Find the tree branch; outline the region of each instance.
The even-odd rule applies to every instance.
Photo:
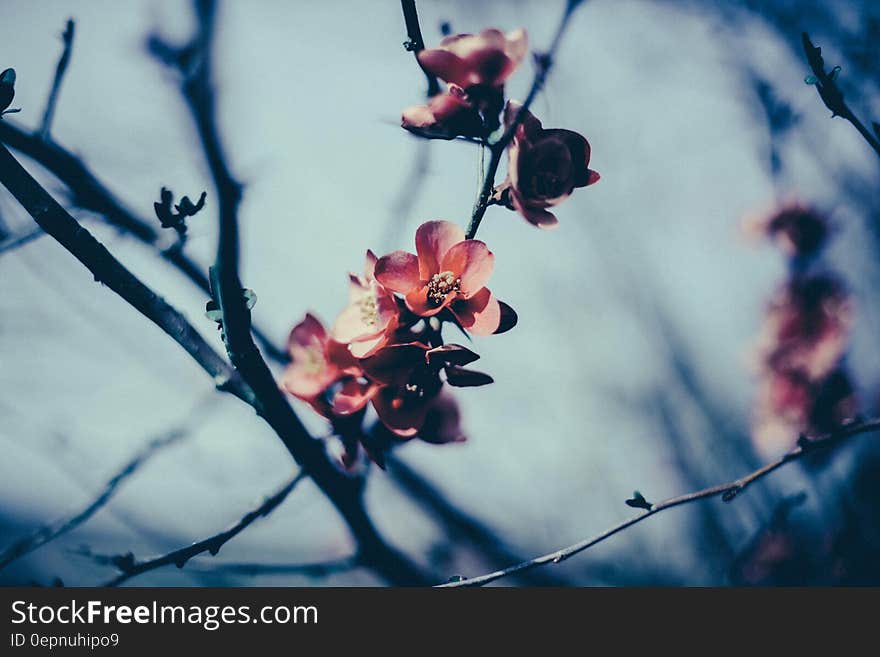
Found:
[[[525,118],[526,114],[537,95],[543,87],[550,70],[563,35],[571,17],[583,0],[566,0],[566,5],[558,27],[550,46],[546,52],[534,55],[536,69],[532,84],[526,98],[513,120],[497,141],[489,145],[490,158],[472,213],[465,239],[473,239],[476,235],[484,215],[490,204],[490,200],[494,189],[496,173],[504,154],[505,150],[512,140],[518,127]]]
[[[61,518],[40,527],[27,536],[15,542],[0,553],[0,570],[15,560],[39,548],[84,523],[106,504],[115,494],[120,486],[153,456],[164,448],[177,443],[187,435],[187,431],[176,429],[151,441],[144,447],[109,480],[95,499],[79,512],[71,516]]]
[[[416,503],[435,518],[444,529],[450,539],[462,539],[481,552],[483,556],[489,560],[489,565],[515,562],[522,558],[505,545],[504,540],[492,529],[480,521],[454,506],[435,485],[391,452],[386,455],[387,471],[399,487],[408,493]],[[546,571],[524,572],[521,578],[522,583],[533,586],[566,586],[570,584],[565,578],[557,576]]]
[[[63,47],[63,51],[58,63],[48,99],[39,133],[42,139],[46,139],[49,135],[60,88],[70,60],[75,32],[75,24],[73,20],[69,19],[66,24],[66,28],[62,35]]]
[[[153,220],[146,220],[135,213],[114,195],[95,175],[82,160],[49,137],[42,138],[38,132],[30,132],[5,118],[0,124],[0,141],[33,159],[49,171],[69,188],[75,205],[101,215],[111,225],[157,251],[163,258],[206,293],[210,294],[209,282],[205,272],[206,268],[194,261],[180,247],[161,248],[162,238]],[[254,335],[265,352],[278,362],[287,362],[287,352],[275,346],[267,334],[254,327]],[[0,244],[0,253],[13,249],[13,244]]]
[[[836,79],[841,67],[836,67],[829,73],[825,71],[824,61],[821,54],[821,49],[813,45],[808,35],[805,31],[802,35],[802,46],[807,60],[813,73],[813,79],[807,78],[811,83],[815,85],[822,101],[832,113],[832,117],[838,116],[847,120],[854,126],[876,153],[880,157],[880,126],[876,123],[872,123],[875,133],[871,133],[866,127],[855,115],[844,99],[844,94],[837,84]]]
[[[401,0],[401,5],[403,13],[408,37],[408,41],[404,43],[404,47],[414,55],[419,66],[425,75],[427,82],[427,95],[429,98],[441,92],[437,78],[426,70],[418,59],[418,55],[425,47],[419,23],[415,0]]]
[[[195,7],[198,20],[197,33],[189,45],[177,50],[155,35],[148,40],[149,49],[167,64],[174,64],[183,77],[182,92],[196,127],[219,200],[219,240],[216,261],[211,271],[212,291],[223,315],[222,328],[230,360],[259,400],[259,413],[273,428],[297,463],[307,472],[344,517],[356,540],[364,562],[393,584],[422,585],[429,583],[433,578],[404,555],[386,543],[373,524],[363,504],[363,481],[349,477],[337,469],[326,452],[322,442],[311,437],[293,410],[252,338],[250,314],[243,296],[239,273],[238,207],[243,189],[228,168],[216,120],[216,111],[212,77],[212,52],[216,7],[214,0],[196,0]]]
[[[99,214],[107,223],[155,250],[162,258],[205,292],[210,295],[210,286],[201,266],[192,260],[181,249],[162,249],[160,236],[153,223],[139,216],[118,199],[83,161],[50,137],[44,142],[36,133],[32,133],[5,118],[0,124],[0,141],[33,159],[49,171],[68,187],[76,205]],[[398,483],[425,508],[432,509],[433,514],[447,529],[462,523],[473,528],[480,526],[480,522],[442,497],[435,497],[419,486],[407,486],[408,479],[398,479]],[[482,535],[483,540],[467,539],[489,559],[510,562],[515,555],[506,551],[497,541],[497,536],[490,530]],[[286,351],[276,345],[252,323],[252,331],[263,352],[276,363],[285,364],[290,360]],[[33,232],[0,244],[0,254],[46,234],[39,228]],[[417,480],[424,480],[417,471],[408,466],[408,471]],[[429,141],[418,144],[427,146]]]
[[[80,552],[99,563],[115,566],[121,573],[107,582],[103,586],[117,586],[134,577],[167,565],[173,564],[178,568],[183,568],[189,560],[198,555],[206,552],[215,556],[226,543],[243,531],[259,518],[267,516],[275,510],[307,475],[301,471],[273,494],[265,499],[260,505],[247,513],[236,523],[225,530],[190,545],[144,561],[137,561],[132,553],[111,556],[97,555],[87,552]]]
[[[245,562],[225,563],[213,565],[201,564],[188,568],[189,572],[220,576],[235,575],[252,577],[270,575],[302,575],[316,578],[353,570],[363,565],[357,555],[320,562],[302,563],[249,563]]]
[[[630,518],[610,528],[595,536],[558,550],[485,575],[439,585],[443,587],[475,587],[484,585],[510,575],[533,569],[546,564],[557,564],[660,512],[697,501],[720,496],[723,501],[728,502],[732,500],[751,484],[775,471],[786,464],[800,459],[808,454],[821,449],[827,449],[841,445],[847,438],[866,433],[880,431],[880,418],[851,423],[832,433],[822,435],[811,439],[802,436],[797,446],[778,459],[739,479],[691,493],[671,498],[657,504],[650,505],[646,511]]]
[[[229,392],[252,406],[258,404],[251,389],[229,365],[202,337],[183,315],[132,274],[97,240],[56,202],[18,162],[5,146],[0,145],[0,181],[27,211],[42,229],[52,236],[93,274],[96,281],[107,286],[159,327],[184,349],[202,368],[212,376],[218,389]]]

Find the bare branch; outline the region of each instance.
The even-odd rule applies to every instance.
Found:
[[[849,121],[859,132],[876,153],[880,157],[880,132],[877,132],[877,124],[872,124],[876,131],[873,135],[855,115],[844,99],[844,95],[836,80],[841,67],[835,67],[830,73],[825,71],[824,61],[821,53],[821,49],[813,45],[808,35],[805,31],[802,35],[802,46],[805,54],[814,76],[808,76],[807,81],[815,85],[822,101],[832,113],[832,117],[838,116]]]
[[[427,80],[427,96],[430,97],[437,95],[440,91],[438,80],[434,75],[425,70],[418,58],[418,53],[425,49],[425,46],[419,23],[415,0],[401,0],[401,4],[408,36],[408,41],[404,43],[404,47],[414,55]]]
[[[302,575],[315,578],[324,577],[329,575],[353,570],[363,565],[360,558],[356,555],[321,562],[301,563],[252,563],[242,562],[217,564],[212,566],[206,563],[199,562],[194,566],[188,567],[188,572],[222,576],[233,575],[254,577],[268,575]]]
[[[435,518],[441,525],[450,539],[464,540],[478,550],[488,560],[490,565],[508,563],[519,561],[523,558],[505,545],[505,541],[490,527],[453,505],[437,487],[393,453],[386,454],[387,471],[399,487],[407,493],[421,507]],[[524,584],[535,586],[565,586],[570,584],[565,578],[552,574],[548,571],[528,571],[523,573],[521,579]]]
[[[563,35],[573,13],[583,0],[567,0],[563,15],[550,46],[546,52],[534,55],[536,69],[532,84],[526,98],[514,118],[497,141],[489,145],[491,155],[472,213],[465,239],[473,239],[476,235],[485,212],[491,204],[490,200],[494,189],[496,173],[504,154],[505,150],[512,140],[517,128],[525,118],[526,114],[537,95],[543,87],[551,68]]]
[[[308,476],[301,471],[273,494],[265,499],[260,505],[247,513],[237,522],[225,530],[190,545],[144,561],[137,561],[132,553],[110,556],[92,554],[88,551],[80,551],[81,555],[90,557],[98,563],[115,566],[121,573],[107,582],[103,586],[117,586],[134,577],[167,565],[173,564],[178,568],[183,568],[190,559],[203,553],[209,553],[214,557],[227,542],[242,532],[259,518],[267,516],[278,507],[301,481]]]
[[[231,393],[254,407],[257,403],[253,393],[237,373],[204,339],[183,315],[142,282],[127,269],[86,229],[61,207],[18,162],[5,146],[0,145],[0,181],[12,194],[40,226],[92,272],[96,281],[107,286],[159,327],[184,349],[207,372],[212,376],[218,389]]]
[[[346,475],[336,468],[320,441],[312,438],[284,396],[252,338],[250,312],[243,297],[239,271],[238,209],[243,188],[229,170],[216,121],[216,106],[212,78],[212,51],[217,4],[212,0],[197,0],[194,4],[198,19],[197,32],[191,43],[181,48],[174,48],[155,35],[148,40],[149,47],[164,63],[174,65],[182,76],[182,92],[195,124],[215,187],[218,201],[220,234],[215,265],[211,270],[212,291],[222,314],[222,329],[230,360],[259,400],[260,415],[270,424],[295,460],[310,476],[341,513],[356,539],[364,562],[393,584],[428,584],[433,578],[404,555],[386,543],[373,524],[365,508],[362,495],[364,482]]]
[[[548,564],[557,564],[664,510],[710,498],[719,497],[726,502],[731,501],[750,485],[786,464],[800,459],[808,454],[821,449],[829,449],[840,445],[848,438],[862,434],[880,431],[880,418],[851,423],[834,432],[810,439],[803,437],[799,440],[797,446],[778,459],[739,479],[691,493],[671,498],[655,504],[651,504],[649,509],[610,528],[595,536],[558,550],[485,575],[439,585],[443,587],[475,587],[484,585],[502,578]]]
[[[69,63],[71,55],[75,31],[75,24],[73,20],[69,19],[66,24],[66,28],[62,35],[63,47],[63,51],[58,63],[39,132],[41,138],[46,139],[49,135],[61,85]]]
[[[49,135],[45,140],[37,133],[31,133],[9,120],[2,120],[0,124],[0,141],[40,163],[68,187],[77,206],[100,214],[108,223],[156,250],[162,257],[206,293],[210,294],[209,283],[205,272],[207,268],[194,261],[177,245],[171,248],[161,248],[162,239],[154,221],[147,220],[135,213],[113,194],[78,157],[53,140]],[[254,327],[254,335],[265,352],[277,362],[286,362],[287,354],[270,340],[267,334]],[[0,253],[7,250],[0,244]]]
[[[188,434],[181,429],[175,429],[151,441],[144,447],[109,480],[97,496],[82,510],[71,516],[60,518],[40,527],[27,536],[13,543],[0,554],[0,570],[15,560],[33,551],[86,522],[112,498],[123,483],[140,469],[150,458],[163,449],[180,441]]]

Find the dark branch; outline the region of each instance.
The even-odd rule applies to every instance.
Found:
[[[101,491],[90,504],[74,515],[58,519],[40,527],[29,535],[13,543],[0,554],[0,570],[15,560],[33,551],[66,533],[87,521],[113,497],[121,485],[144,465],[151,457],[164,448],[179,442],[187,433],[179,428],[150,442],[143,448],[106,483]]]
[[[115,577],[103,586],[117,586],[134,577],[170,564],[182,569],[190,559],[203,553],[209,553],[214,557],[226,543],[242,532],[259,518],[267,516],[277,508],[307,475],[301,471],[273,494],[265,499],[259,506],[245,514],[239,521],[225,530],[190,545],[144,561],[137,561],[132,553],[112,556],[96,555],[86,552],[81,553],[90,557],[98,563],[115,566],[121,573]]]
[[[880,134],[872,134],[866,127],[855,115],[844,99],[844,95],[836,80],[841,67],[835,67],[830,73],[825,71],[825,65],[821,53],[821,49],[813,45],[808,35],[805,31],[802,35],[802,46],[808,62],[813,73],[812,80],[808,76],[808,81],[814,84],[824,104],[832,113],[832,117],[838,116],[849,121],[859,132],[876,153],[880,157]]]
[[[330,459],[321,441],[312,438],[293,410],[252,338],[250,312],[243,297],[239,271],[238,209],[243,188],[232,174],[227,164],[216,120],[216,107],[212,79],[212,49],[217,4],[211,0],[196,0],[195,5],[198,21],[197,33],[189,45],[176,49],[154,36],[147,41],[150,49],[166,63],[175,65],[182,77],[182,92],[195,124],[215,187],[219,208],[219,241],[216,262],[211,271],[212,292],[222,313],[222,329],[230,360],[259,400],[259,413],[272,427],[294,459],[310,476],[341,513],[355,537],[364,563],[394,584],[428,584],[432,579],[422,569],[383,540],[366,511],[362,495],[364,482],[350,477],[339,471]]]
[[[301,575],[316,578],[353,570],[363,565],[359,557],[356,555],[352,556],[320,562],[304,563],[280,563],[276,564],[264,563],[225,563],[213,565],[199,563],[188,568],[189,572],[221,576],[235,575],[252,577],[268,575]]]
[[[69,63],[71,55],[75,31],[75,24],[73,20],[69,19],[66,24],[66,28],[62,35],[63,47],[63,52],[58,62],[39,133],[42,138],[46,139],[49,135],[61,85]]]
[[[571,17],[583,0],[567,0],[563,15],[550,46],[546,52],[534,55],[536,69],[532,84],[526,98],[514,118],[497,141],[489,145],[491,156],[472,213],[466,235],[466,239],[473,239],[476,235],[483,217],[489,205],[494,188],[496,174],[506,149],[512,140],[518,126],[522,123],[530,107],[545,83],[563,35]]]
[[[430,97],[437,95],[440,91],[438,80],[434,75],[425,70],[418,58],[418,53],[425,49],[425,46],[420,27],[415,0],[401,0],[401,5],[404,17],[408,38],[404,45],[407,50],[413,53],[416,60],[426,77],[427,81],[427,96]]]
[[[880,418],[849,424],[834,432],[810,439],[802,437],[797,446],[778,459],[739,479],[691,493],[671,498],[653,505],[650,509],[610,528],[595,536],[558,550],[485,575],[441,585],[443,587],[472,587],[481,586],[505,577],[544,565],[559,563],[664,510],[710,498],[719,497],[726,502],[731,501],[753,483],[775,471],[788,463],[798,460],[808,454],[821,449],[828,449],[838,446],[851,437],[862,434],[880,431]]]
[[[98,282],[107,286],[159,327],[184,349],[207,372],[212,376],[218,389],[231,393],[253,406],[257,403],[250,388],[219,354],[209,345],[183,315],[142,282],[127,269],[96,239],[55,201],[18,162],[5,146],[0,145],[0,181],[26,210],[43,230],[54,238],[89,270]]]
[[[154,221],[147,221],[132,211],[107,188],[81,159],[50,138],[45,141],[8,120],[0,121],[0,141],[32,158],[56,176],[70,191],[77,206],[90,210],[100,215],[112,226],[153,248],[170,264],[206,293],[210,294],[210,286],[201,266],[192,260],[180,249],[162,249],[160,237]],[[290,360],[286,351],[278,347],[252,324],[253,333],[264,353],[276,363],[285,364]],[[447,520],[439,510],[435,515],[447,526],[449,522],[462,522],[479,527],[479,522],[451,504],[448,500],[442,500]],[[491,539],[471,542],[489,559],[495,560],[503,557]],[[31,234],[0,244],[0,253],[15,248],[14,240],[31,241],[44,233],[40,228]],[[436,507],[437,499],[430,497],[420,502],[427,508]],[[417,487],[408,487],[407,492],[417,498],[424,492]],[[502,560],[508,562],[514,560],[512,553]],[[410,469],[414,476],[419,477],[418,473]],[[428,147],[428,141],[419,143]]]

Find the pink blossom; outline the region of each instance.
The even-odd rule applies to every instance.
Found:
[[[357,358],[363,358],[371,355],[387,343],[397,327],[399,314],[397,304],[393,294],[385,289],[376,279],[374,275],[377,259],[372,251],[367,250],[364,275],[350,274],[349,303],[335,321],[330,334],[333,340],[347,345],[351,354]]]
[[[401,122],[402,127],[414,133],[427,138],[452,139],[458,136],[480,136],[483,131],[483,125],[477,110],[471,103],[464,89],[454,84],[450,84],[447,92],[435,95],[426,104],[409,107],[403,110]]]
[[[373,406],[384,425],[397,436],[407,439],[416,435],[428,424],[427,439],[436,442],[448,442],[458,437],[450,418],[441,418],[442,413],[450,412],[447,403],[445,409],[438,406],[437,398],[441,393],[443,382],[439,373],[445,370],[450,385],[459,385],[458,380],[468,380],[464,385],[480,385],[491,383],[492,379],[484,374],[463,368],[478,358],[477,354],[462,346],[451,344],[433,348],[421,342],[412,342],[403,344],[392,345],[381,350],[374,356],[361,362],[368,377],[377,383],[378,389],[372,399]]]
[[[775,240],[784,253],[790,257],[815,255],[828,240],[830,229],[828,220],[825,216],[809,206],[795,199],[789,199],[768,210],[746,218],[744,225],[747,234],[768,237]]]
[[[523,121],[517,127],[508,149],[509,164],[507,180],[496,189],[495,199],[520,213],[527,221],[541,228],[554,228],[559,221],[547,208],[557,205],[569,197],[574,189],[591,185],[599,180],[599,174],[589,168],[591,150],[588,141],[578,133],[563,129],[544,129],[540,121],[525,109]],[[522,106],[510,100],[506,106],[504,119],[506,127],[512,125]]]
[[[292,329],[288,342],[288,348],[291,360],[282,377],[281,385],[290,394],[310,404],[314,410],[326,417],[351,414],[363,408],[375,392],[376,387],[364,379],[363,370],[344,344],[330,338],[321,322],[310,313]]]
[[[478,85],[497,87],[501,86],[517,68],[524,58],[528,50],[528,39],[525,30],[518,29],[506,34],[499,30],[489,28],[476,35],[468,34],[451,35],[444,38],[437,48],[423,50],[418,56],[420,62],[426,71],[433,74],[447,82],[466,88]]]
[[[376,279],[387,289],[404,295],[407,308],[420,317],[431,317],[448,308],[464,329],[477,335],[489,335],[500,328],[502,313],[500,304],[485,285],[491,275],[494,265],[494,255],[482,241],[465,239],[464,231],[456,224],[446,221],[429,221],[418,227],[415,238],[417,255],[402,251],[395,251],[379,259],[375,269]]]

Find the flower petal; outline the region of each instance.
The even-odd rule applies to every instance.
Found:
[[[419,269],[419,261],[416,255],[399,250],[384,256],[377,261],[374,270],[376,279],[386,288],[391,291],[406,294],[412,290],[420,288]]]
[[[374,355],[361,361],[365,373],[371,378],[380,383],[388,385],[403,385],[407,383],[413,371],[417,368],[425,366],[426,360],[425,354],[429,347],[421,343],[415,342],[388,346]]]
[[[380,419],[390,431],[400,437],[408,438],[416,435],[423,425],[431,400],[407,398],[399,394],[399,389],[395,387],[386,387],[379,390],[377,394],[373,396],[372,403]]]
[[[518,192],[514,189],[510,195],[510,199],[514,209],[530,223],[540,228],[547,229],[554,229],[558,224],[558,220],[554,214],[542,207],[531,207],[523,202]]]
[[[342,415],[348,415],[362,409],[370,400],[379,388],[378,384],[364,382],[352,377],[346,379],[334,396],[332,402],[332,409],[335,414]]]
[[[432,275],[441,272],[440,264],[449,249],[455,244],[465,240],[464,230],[456,224],[448,221],[439,220],[424,223],[417,229],[415,239],[418,257],[419,275],[422,281],[427,281]]]
[[[425,49],[418,54],[418,60],[426,71],[448,82],[467,86],[468,69],[461,57],[447,50],[441,49]]]
[[[484,242],[477,240],[465,240],[452,246],[442,260],[441,271],[453,271],[461,280],[461,294],[464,298],[468,298],[485,286],[494,268],[494,255],[488,248]]]
[[[451,309],[465,330],[475,335],[489,335],[493,333],[499,328],[501,320],[501,310],[499,302],[487,288],[482,288],[475,295],[468,299],[459,300],[452,304]]]
[[[288,339],[288,347],[297,346],[323,345],[327,339],[327,333],[322,323],[312,313],[307,313],[304,319],[292,329]]]

